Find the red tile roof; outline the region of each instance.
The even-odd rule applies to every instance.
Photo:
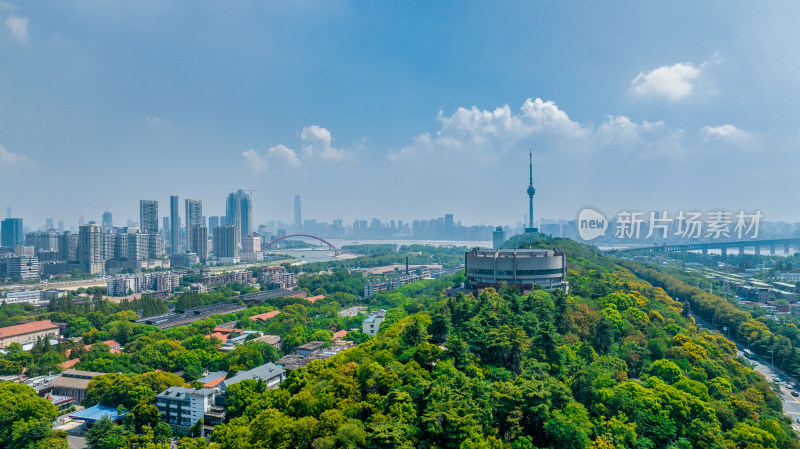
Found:
[[[80,359],[76,358],[76,359],[69,360],[64,362],[60,364],[60,367],[65,370],[73,367],[80,362]]]
[[[215,332],[210,335],[206,336],[206,338],[216,337],[216,338],[220,340],[221,343],[225,343],[228,339],[228,335],[219,332]]]
[[[214,328],[213,331],[215,333],[222,333],[229,334],[236,331],[238,330],[233,328],[228,328],[216,327],[218,328]]]
[[[43,320],[41,321],[35,321],[7,327],[0,328],[0,338],[5,338],[43,331],[54,329],[58,329],[60,327],[47,320]]]
[[[314,303],[318,300],[326,299],[324,295],[316,295],[318,296],[307,297],[306,299],[313,303]]]
[[[281,313],[279,310],[275,310],[273,311],[272,311],[256,315],[250,317],[252,321],[253,320],[257,320],[266,321],[276,316]]]
[[[347,331],[345,330],[341,330],[334,333],[333,336],[334,339],[339,339],[344,337],[347,335]]]
[[[226,376],[222,376],[219,378],[211,381],[204,384],[203,384],[205,388],[212,388],[216,386],[226,380]]]

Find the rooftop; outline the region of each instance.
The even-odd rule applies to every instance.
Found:
[[[116,408],[109,407],[101,405],[97,405],[69,415],[70,419],[92,422],[98,421],[107,415],[111,420],[115,420],[127,414],[127,410],[120,415]]]
[[[248,379],[261,380],[268,380],[285,373],[285,370],[281,367],[273,363],[267,363],[250,370],[238,372],[236,375],[220,383],[220,387],[224,389],[231,385]]]
[[[272,311],[271,311],[256,315],[250,317],[251,320],[258,320],[265,321],[269,319],[273,318],[281,313],[279,310],[274,310]]]
[[[0,338],[5,338],[53,329],[57,329],[60,327],[48,320],[38,321],[30,322],[17,325],[0,328]]]

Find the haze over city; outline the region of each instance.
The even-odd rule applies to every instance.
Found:
[[[800,221],[783,194],[799,168],[796,100],[799,94],[797,4],[788,2],[759,5],[686,2],[666,5],[652,3],[582,4],[513,3],[499,9],[483,3],[374,3],[320,2],[280,3],[148,2],[1,3],[0,16],[0,206],[9,206],[35,228],[51,216],[75,226],[80,215],[97,221],[107,207],[121,220],[138,218],[139,199],[157,199],[165,212],[169,194],[204,200],[206,215],[224,215],[225,194],[240,188],[253,190],[253,221],[292,220],[293,194],[303,195],[305,217],[329,220],[434,218],[448,211],[467,224],[514,224],[526,213],[527,151],[534,151],[535,214],[539,217],[574,219],[579,208],[591,205],[612,214],[624,208],[762,210],[766,221]]]

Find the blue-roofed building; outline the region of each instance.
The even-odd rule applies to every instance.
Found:
[[[85,429],[89,427],[96,422],[106,417],[107,417],[113,421],[119,421],[128,413],[127,409],[120,414],[116,408],[101,405],[97,405],[79,411],[69,415],[69,418],[75,421],[83,421],[82,427]]]

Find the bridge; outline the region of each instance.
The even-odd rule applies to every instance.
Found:
[[[737,249],[739,255],[744,254],[745,248],[753,248],[756,255],[761,253],[763,248],[769,248],[769,255],[775,255],[777,247],[782,247],[785,253],[789,254],[792,247],[797,251],[800,251],[800,238],[784,238],[782,239],[744,240],[736,241],[727,241],[681,244],[667,244],[619,249],[605,251],[608,253],[620,253],[637,251],[660,252],[677,252],[700,251],[707,255],[709,250],[720,250],[722,255],[726,256],[729,249]]]
[[[260,250],[265,251],[272,245],[280,241],[285,239],[302,237],[307,238],[314,239],[323,243],[326,245],[338,255],[341,251],[329,242],[319,237],[308,234],[292,234],[279,237],[269,242],[264,244]]]

